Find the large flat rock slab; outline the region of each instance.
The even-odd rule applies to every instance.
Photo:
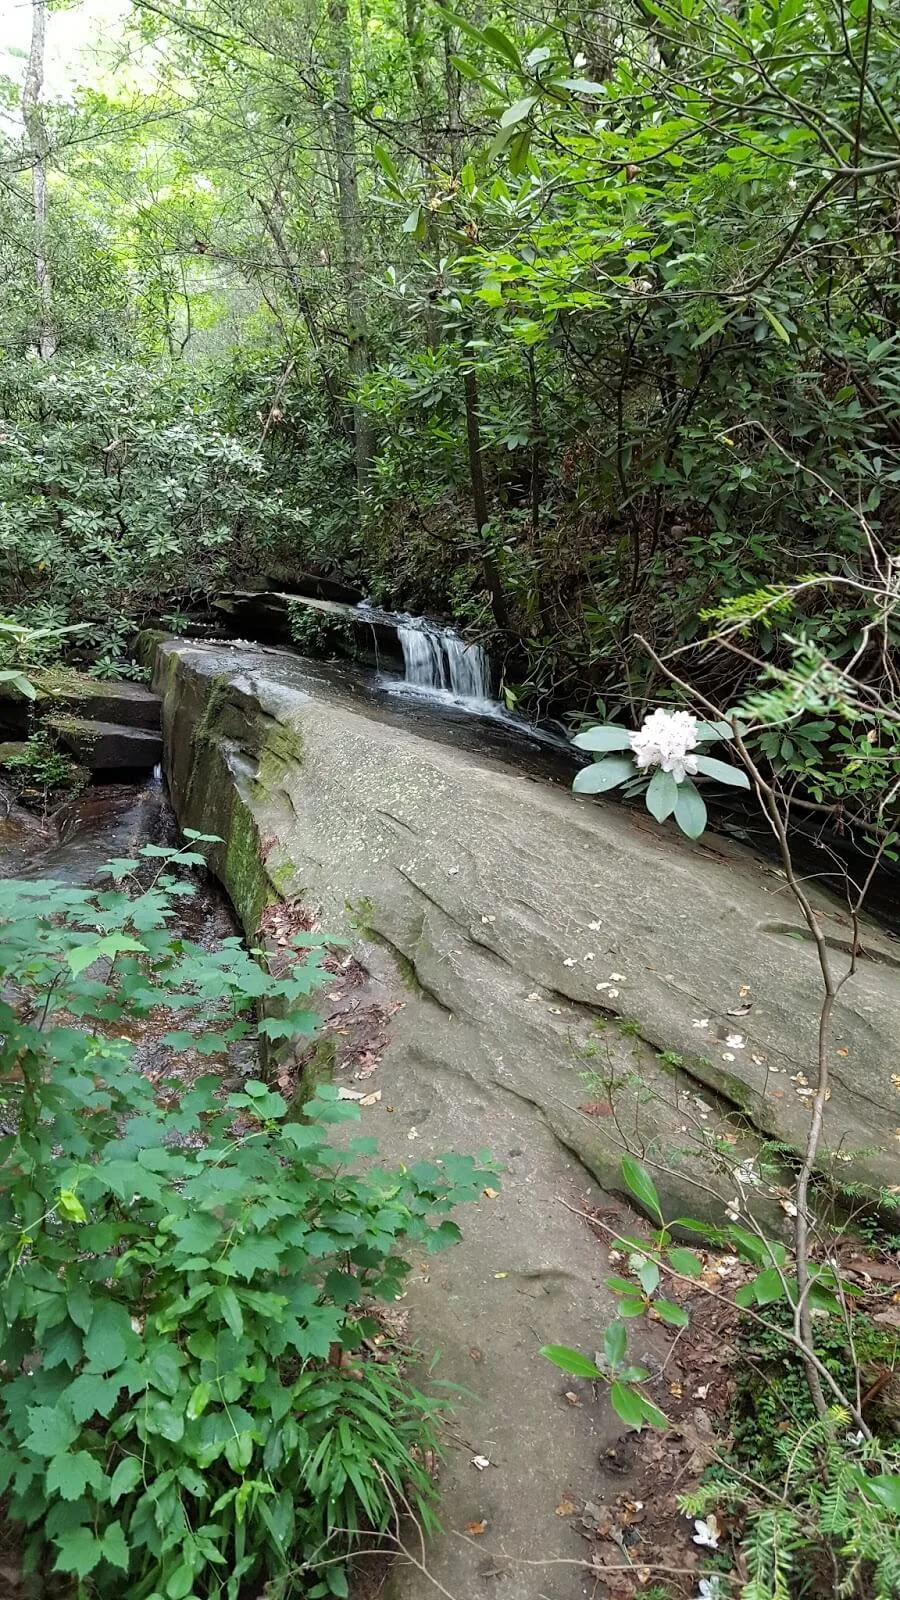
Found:
[[[442,1021],[421,1046],[464,1064],[474,1086],[491,1083],[540,1108],[547,1122],[605,1184],[613,1180],[624,1140],[641,1147],[675,1204],[703,1210],[696,1135],[720,1112],[737,1109],[760,1131],[802,1149],[809,1119],[805,1079],[813,1081],[820,986],[816,955],[783,881],[769,864],[716,837],[695,844],[616,803],[585,801],[486,751],[461,747],[324,682],[308,665],[278,651],[164,643],[158,671],[171,789],[186,822],[224,834],[237,815],[259,845],[269,886],[320,906],[325,924],[340,931],[352,925],[391,948],[412,989],[428,996]],[[822,1161],[836,1177],[873,1188],[898,1182],[900,1100],[892,1080],[900,999],[900,949],[874,926],[865,925],[859,971],[840,993],[833,1026],[832,1095],[826,1111]],[[826,937],[840,959],[850,937],[849,920],[840,905],[822,892],[815,901]],[[248,863],[231,847],[217,863],[239,906]]]
[[[500,1600],[582,1600],[586,1574],[576,1565],[590,1554],[575,1517],[556,1514],[565,1500],[577,1507],[621,1492],[621,1480],[604,1479],[605,1454],[624,1433],[608,1406],[594,1402],[588,1385],[566,1377],[538,1354],[542,1343],[570,1343],[592,1352],[613,1309],[603,1278],[606,1254],[578,1217],[564,1207],[605,1202],[582,1168],[557,1142],[537,1109],[489,1085],[478,1086],[451,1061],[435,1059],[421,1044],[422,1011],[395,1017],[393,1042],[376,1076],[354,1088],[379,1087],[382,1100],[363,1112],[363,1131],[379,1138],[379,1154],[391,1164],[436,1156],[449,1148],[470,1153],[485,1145],[504,1168],[495,1193],[459,1213],[463,1242],[442,1254],[416,1260],[403,1303],[423,1356],[418,1380],[428,1392],[439,1379],[452,1406],[440,1472],[442,1536],[427,1542],[426,1573],[401,1555],[386,1586],[386,1600],[432,1600],[440,1583],[454,1598],[488,1593]],[[414,1527],[404,1528],[406,1547],[421,1562],[421,1550]],[[641,1328],[635,1345],[649,1356],[650,1330]],[[582,1404],[573,1407],[565,1393],[577,1392]],[[538,1560],[561,1565],[528,1565]]]

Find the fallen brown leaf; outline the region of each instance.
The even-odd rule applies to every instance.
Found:
[[[467,1533],[476,1537],[483,1535],[486,1531],[487,1523],[485,1519],[477,1522],[473,1522],[467,1525]]]
[[[564,1498],[555,1509],[555,1515],[559,1517],[568,1517],[574,1514],[577,1508],[571,1500]]]

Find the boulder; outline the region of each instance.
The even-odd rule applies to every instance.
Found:
[[[267,574],[263,586],[268,588],[287,591],[298,596],[304,596],[339,602],[354,606],[363,599],[362,591],[340,578],[321,570],[305,569],[294,569],[287,565],[280,567],[272,567]]]
[[[710,836],[695,844],[620,803],[583,800],[485,746],[460,748],[440,723],[406,723],[402,708],[374,707],[285,653],[174,643],[160,645],[157,670],[170,787],[182,822],[225,838],[213,861],[249,929],[272,894],[303,898],[336,933],[353,933],[366,964],[389,963],[403,1001],[391,1048],[454,1078],[462,1095],[491,1086],[537,1108],[557,1137],[607,1187],[618,1187],[623,1145],[642,1151],[670,1210],[721,1216],[723,1193],[702,1147],[716,1134],[732,1142],[754,1135],[803,1150],[807,1133],[821,987],[815,951],[778,871],[735,843]],[[821,1164],[834,1179],[875,1192],[897,1180],[896,1016],[900,1013],[900,950],[876,926],[866,923],[858,972],[836,1000],[832,1037],[832,1093],[826,1112]],[[816,890],[815,904],[831,948],[841,960],[852,930],[839,902]]]
[[[58,699],[60,703],[76,712],[79,717],[133,728],[159,731],[161,711],[159,697],[144,685],[124,680],[111,680],[103,683],[93,680],[84,680],[85,687],[76,694],[63,693]]]
[[[27,740],[15,740],[0,743],[0,766],[6,765],[9,761],[26,753],[29,748]]]

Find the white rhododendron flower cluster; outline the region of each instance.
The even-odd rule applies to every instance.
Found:
[[[687,775],[693,776],[698,770],[696,755],[691,753],[699,743],[697,720],[687,712],[658,709],[647,716],[640,730],[629,736],[637,767],[643,769],[658,766],[672,775],[676,783],[681,783]]]

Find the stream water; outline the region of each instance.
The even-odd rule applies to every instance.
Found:
[[[0,877],[39,878],[74,884],[92,885],[109,859],[134,857],[145,844],[180,846],[183,840],[159,769],[142,784],[95,784],[64,805],[43,824],[26,811],[11,804],[0,829]],[[229,900],[210,873],[194,875],[194,894],[177,899],[177,915],[170,928],[210,949],[220,940],[240,931]]]

